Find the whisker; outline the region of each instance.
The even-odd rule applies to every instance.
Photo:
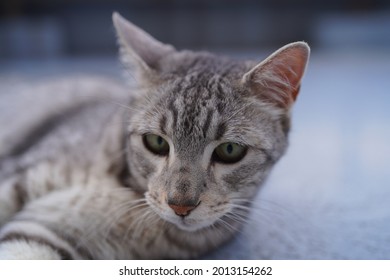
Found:
[[[117,105],[117,106],[125,109],[131,112],[132,112],[136,111],[134,112],[144,113],[144,110],[141,108],[139,108],[135,106],[131,106],[120,103],[116,101],[110,101],[112,104]]]
[[[149,208],[144,212],[144,213],[136,218],[129,226],[129,228],[132,227],[134,228],[133,236],[136,237],[141,237],[141,236],[143,232],[146,228],[145,225],[148,224],[148,227],[151,225],[146,222],[150,220],[151,220],[152,217],[157,214]]]
[[[270,209],[270,207],[267,208],[263,203],[260,205],[250,200],[243,198],[234,198],[230,200],[234,203],[231,204],[237,205],[241,205],[245,207],[243,204],[247,204],[250,206],[245,206],[249,208],[251,212],[254,211],[265,212],[274,214],[281,215],[285,213],[291,213],[291,210],[281,206],[281,207],[276,203],[272,204]],[[278,208],[273,207],[273,206],[277,206]],[[267,203],[269,202],[268,200]]]
[[[219,225],[218,220],[217,222],[211,225],[207,230],[212,230],[214,234],[215,234],[221,238],[222,239],[223,239],[225,234],[222,229],[222,228],[217,225]],[[213,245],[211,245],[215,248],[218,247],[219,244],[215,238],[211,238],[210,240]]]
[[[232,213],[228,213],[224,216],[228,219],[231,219],[229,220],[236,222],[241,228],[241,226],[246,224],[248,220],[241,216],[231,212]]]
[[[114,207],[107,212],[103,214],[102,219],[103,223],[99,224],[97,229],[95,224],[89,225],[89,229],[85,230],[83,235],[80,239],[80,243],[84,243],[88,241],[91,237],[91,235],[97,232],[101,232],[103,237],[106,238],[114,225],[117,224],[120,219],[123,219],[124,215],[142,206],[147,206],[145,198],[140,198],[142,199],[138,199],[131,201],[126,201],[119,204]],[[113,191],[113,193],[122,193],[120,189],[118,189]]]
[[[132,233],[132,238],[136,238],[139,236],[139,232],[140,230],[138,226],[140,221],[140,217],[142,217],[145,219],[149,214],[149,209],[147,208],[141,208],[143,209],[138,209],[137,213],[133,213],[137,215],[136,216],[135,219],[130,222],[124,234],[123,233],[122,243],[124,243],[128,238],[130,233]],[[144,210],[141,215],[138,213],[141,211]]]
[[[219,223],[224,226],[228,230],[232,233],[236,233],[237,231],[238,230],[227,221],[226,221],[223,219],[227,216],[224,216],[220,218],[216,221]]]

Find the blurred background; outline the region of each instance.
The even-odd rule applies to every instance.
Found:
[[[287,154],[277,165],[256,203],[260,211],[254,211],[252,219],[236,240],[207,257],[214,258],[328,259],[390,259],[390,11],[390,0],[326,0],[322,1],[300,0],[295,1],[281,0],[115,0],[1,0],[0,5],[0,118],[6,114],[12,120],[31,108],[32,94],[31,85],[39,81],[45,83],[53,77],[88,74],[121,77],[122,70],[118,62],[115,34],[111,19],[112,12],[116,11],[160,40],[182,49],[208,50],[239,57],[248,57],[260,61],[276,49],[292,41],[303,40],[309,43],[312,49],[311,57],[298,100],[294,108],[290,147]],[[62,92],[52,92],[52,96],[60,96]],[[30,105],[18,105],[22,100]]]
[[[375,48],[388,49],[390,45],[390,1],[382,0],[331,0],[321,1],[299,0],[295,1],[281,0],[212,0],[118,0],[114,1],[102,0],[3,0],[0,4],[0,59],[17,59],[36,58],[45,59],[68,56],[113,55],[117,52],[111,20],[112,11],[117,11],[164,42],[169,42],[179,48],[212,49],[241,51],[271,49],[295,40],[305,40],[316,48]]]

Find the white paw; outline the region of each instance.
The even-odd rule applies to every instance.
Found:
[[[0,244],[0,260],[60,260],[61,258],[58,253],[48,246],[42,244],[20,240],[16,241],[7,241]]]

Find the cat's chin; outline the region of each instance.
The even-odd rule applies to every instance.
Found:
[[[189,232],[195,232],[206,228],[211,226],[214,223],[204,221],[200,222],[190,218],[185,217],[185,218],[176,217],[172,217],[170,218],[164,220],[166,220],[170,223],[177,227],[178,229]]]

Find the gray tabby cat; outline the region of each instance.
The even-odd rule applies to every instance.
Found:
[[[196,258],[231,239],[247,219],[252,199],[274,165],[286,150],[290,119],[290,110],[297,96],[309,55],[309,46],[300,41],[285,46],[260,63],[234,61],[204,52],[178,51],[171,46],[159,42],[114,12],[113,19],[119,39],[122,59],[137,82],[137,87],[128,89],[128,97],[113,104],[103,100],[82,104],[62,113],[60,118],[52,118],[15,144],[0,160],[0,259],[121,259]]]

